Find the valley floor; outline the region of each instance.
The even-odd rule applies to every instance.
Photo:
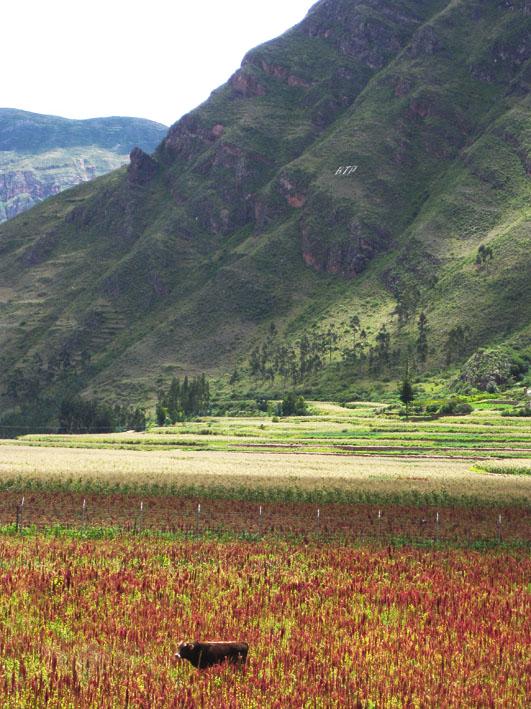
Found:
[[[531,431],[527,421],[484,410],[466,417],[410,422],[386,415],[382,405],[355,405],[349,408],[314,403],[314,415],[296,419],[246,418],[209,418],[139,433],[88,435],[32,435],[0,443],[0,691],[10,706],[283,707],[527,706],[526,665],[531,616],[528,590],[531,538]],[[201,672],[173,657],[182,640],[232,638],[250,643],[249,663],[245,668],[217,667]]]
[[[0,523],[12,523],[15,508],[24,495],[24,523],[38,525],[93,523],[98,526],[145,527],[175,531],[227,529],[234,532],[333,533],[351,537],[404,535],[423,538],[498,539],[530,539],[531,487],[531,428],[527,420],[501,416],[499,411],[482,409],[469,416],[410,421],[388,415],[381,404],[354,403],[348,407],[314,402],[311,416],[277,420],[266,417],[211,417],[139,433],[84,435],[31,435],[0,443]]]

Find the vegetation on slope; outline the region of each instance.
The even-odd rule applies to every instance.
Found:
[[[250,354],[268,338],[273,320],[282,346],[297,352],[308,332],[338,333],[322,367],[306,374],[296,386],[317,396],[337,396],[400,376],[407,359],[423,378],[458,369],[479,347],[505,345],[518,357],[526,356],[530,327],[528,223],[529,185],[528,36],[516,5],[472,0],[453,2],[321,0],[298,27],[247,54],[239,71],[201,106],[175,124],[152,157],[138,151],[128,168],[63,194],[0,228],[1,327],[2,377],[6,385],[16,375],[28,380],[35,372],[35,357],[43,360],[37,388],[43,400],[69,388],[145,403],[174,377],[203,372],[218,377],[220,390],[230,385],[220,376],[236,372],[236,395],[280,385],[252,377]],[[359,317],[365,334],[365,362],[342,357],[352,346],[352,317]],[[419,320],[426,317],[426,340],[419,350]],[[388,343],[369,368],[369,354],[382,344]],[[6,409],[23,403],[4,393]],[[353,173],[337,169],[357,165]]]

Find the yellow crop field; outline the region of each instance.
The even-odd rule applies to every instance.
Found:
[[[330,487],[378,492],[401,492],[415,490],[422,493],[444,490],[452,495],[471,495],[488,501],[501,497],[526,498],[531,501],[531,482],[528,476],[510,476],[476,472],[469,461],[379,457],[375,456],[343,456],[288,453],[167,450],[153,451],[90,448],[40,447],[3,442],[0,448],[0,483],[15,478],[37,479],[41,481],[63,478],[100,481],[116,484],[153,484],[170,487],[194,484],[203,485],[290,486],[309,488],[326,488]],[[531,461],[512,459],[511,464],[531,468]]]

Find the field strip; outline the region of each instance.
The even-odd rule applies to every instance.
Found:
[[[264,501],[155,494],[96,493],[84,491],[33,490],[26,492],[24,508],[17,521],[27,528],[50,529],[54,527],[116,529],[123,531],[144,530],[178,533],[229,532],[243,534],[311,535],[320,540],[331,539],[353,540],[363,538],[377,541],[401,538],[459,542],[490,540],[521,542],[531,545],[531,509],[514,506],[445,506],[443,502],[436,506],[393,504],[299,501]],[[17,520],[16,510],[20,502],[20,491],[0,491],[0,531]]]
[[[531,481],[529,476],[509,476],[477,473],[470,469],[475,461],[441,460],[400,457],[307,455],[297,453],[182,451],[150,451],[73,448],[43,448],[5,443],[0,447],[0,483],[19,477],[43,481],[47,479],[90,479],[126,485],[136,484],[179,485],[233,485],[262,486],[285,485],[320,488],[334,486],[372,491],[391,492],[417,491],[426,492],[446,490],[449,494],[477,496],[488,500],[514,497],[531,501]],[[531,467],[531,461],[523,459],[512,459],[510,464]]]

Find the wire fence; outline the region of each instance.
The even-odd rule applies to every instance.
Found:
[[[531,542],[531,511],[525,508],[456,508],[410,507],[395,505],[380,506],[367,504],[352,505],[331,503],[318,506],[307,503],[259,503],[228,500],[160,497],[143,499],[125,495],[85,495],[73,493],[29,493],[24,495],[9,493],[0,497],[0,526],[12,525],[20,532],[26,527],[41,529],[57,526],[68,528],[111,527],[130,532],[147,530],[201,535],[207,533],[229,533],[261,536],[278,535],[356,541],[372,539],[389,540],[398,537],[419,541],[475,542],[480,541],[514,541]]]

